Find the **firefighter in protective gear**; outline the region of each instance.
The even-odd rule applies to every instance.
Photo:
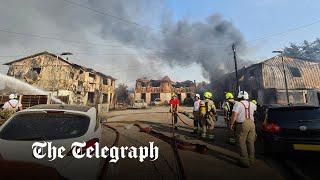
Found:
[[[200,102],[200,106],[199,110],[200,114],[200,118],[202,126],[202,135],[200,135],[204,138],[208,138],[210,140],[214,138],[213,132],[215,120],[217,119],[215,118],[216,112],[216,108],[213,101],[212,100],[212,93],[207,91],[207,92],[204,93],[204,97],[205,99]]]
[[[201,128],[200,119],[200,111],[199,113],[200,107],[201,98],[200,100],[200,94],[196,94],[194,98],[195,98],[194,103],[193,109],[194,123],[194,129],[193,134],[196,134],[201,133],[200,130],[201,129],[200,126]]]
[[[10,117],[16,112],[20,110],[22,110],[22,105],[19,101],[18,99],[17,101],[17,95],[13,94],[10,94],[9,97],[9,101],[5,102],[2,108],[3,110],[1,111],[1,115],[4,119],[8,119]]]
[[[170,101],[169,100],[170,110],[171,114],[172,112],[173,121],[174,129],[177,129],[178,113],[178,109],[180,104],[180,100],[178,99],[176,94],[174,93],[172,93],[172,97]]]
[[[256,111],[257,107],[256,105],[248,100],[249,96],[247,92],[245,91],[240,91],[238,95],[239,102],[235,102],[232,112],[232,117],[230,123],[230,129],[232,129],[233,131],[235,125],[237,144],[239,151],[240,158],[239,161],[241,166],[248,167],[254,162],[255,156],[255,145],[254,145],[256,137],[256,133],[254,119],[254,112]]]
[[[225,122],[228,126],[231,120],[232,110],[235,102],[234,97],[234,96],[231,92],[227,92],[225,96],[226,100],[224,102],[222,106],[223,108]],[[235,139],[235,132],[230,130],[229,129],[227,133],[228,135],[228,140],[230,144],[235,144],[236,140]]]

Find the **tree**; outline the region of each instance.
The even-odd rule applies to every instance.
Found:
[[[285,47],[284,52],[285,55],[297,58],[300,58],[308,60],[313,60],[320,61],[320,40],[318,37],[315,41],[311,42],[309,42],[305,40],[301,45],[296,45],[298,44],[291,43],[289,47]]]
[[[117,102],[123,103],[127,103],[128,102],[128,98],[129,94],[128,87],[126,84],[122,83],[121,85],[120,83],[116,89],[116,94]]]

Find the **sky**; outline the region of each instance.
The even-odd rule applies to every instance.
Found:
[[[230,43],[230,37],[234,38],[239,44],[239,55],[240,67],[252,63],[260,62],[273,56],[272,51],[287,46],[291,43],[300,43],[304,40],[312,41],[319,37],[320,27],[320,1],[314,0],[223,0],[136,0],[132,1],[118,0],[58,0],[54,1],[46,0],[31,0],[27,2],[22,0],[0,0],[0,50],[1,64],[18,58],[45,50],[55,53],[68,50],[75,55],[69,57],[70,61],[93,68],[103,73],[111,75],[118,79],[118,83],[126,83],[133,87],[135,79],[144,76],[155,79],[167,75],[176,81],[190,80],[203,81],[208,81],[215,75],[231,71],[232,64],[231,47],[229,53],[229,45],[220,49],[212,46],[216,44]],[[222,26],[224,31],[221,38],[219,32],[211,36],[210,32]],[[194,56],[189,57],[205,48],[202,56],[193,61]],[[123,18],[131,22],[138,23],[138,26],[122,22]],[[4,74],[8,68],[1,65],[0,70]],[[55,38],[69,40],[74,43],[54,40]],[[80,7],[71,3],[74,2],[89,8]],[[188,57],[184,57],[182,53],[190,53]],[[153,49],[164,50],[163,54]],[[41,37],[30,37],[30,33]],[[111,44],[122,48],[106,46]],[[148,51],[149,46],[154,50]],[[160,31],[167,31],[165,34]]]
[[[213,12],[221,14],[225,19],[231,21],[243,34],[248,43],[249,49],[248,53],[243,57],[249,59],[255,62],[259,62],[267,59],[273,56],[272,51],[276,49],[282,49],[292,43],[300,43],[305,40],[312,41],[319,37],[320,27],[320,16],[319,12],[320,8],[320,1],[314,0],[243,0],[239,1],[231,0],[203,0],[199,1],[191,0],[167,0],[166,2],[172,11],[175,20],[184,19],[189,19],[192,21],[200,20],[207,16]],[[185,71],[191,71],[198,72],[199,70],[195,65],[193,68],[189,68]],[[183,69],[179,69],[178,72],[174,73],[177,77],[180,74],[185,74]],[[294,28],[315,23],[315,24],[296,30],[292,30]],[[263,37],[267,37],[265,39],[257,40]],[[279,35],[273,35],[279,33]]]

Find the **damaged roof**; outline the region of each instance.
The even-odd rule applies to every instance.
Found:
[[[87,68],[83,66],[74,63],[68,62],[70,61],[65,60],[59,56],[58,57],[59,60],[64,62],[76,68],[82,69],[82,70],[96,74],[100,75],[100,76],[114,80],[117,80],[113,77],[108,75],[106,75],[100,72],[94,70],[90,68]],[[2,64],[5,65],[12,65],[14,63],[25,60],[26,59],[33,58],[42,55],[49,55],[55,57],[57,57],[57,55],[46,51],[44,51],[42,52],[25,57],[9,62]]]

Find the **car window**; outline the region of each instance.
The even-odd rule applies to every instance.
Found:
[[[37,113],[33,114],[27,113],[29,114],[23,114],[17,115],[11,119],[11,120],[3,129],[0,133],[0,138],[8,140],[52,140],[74,138],[79,137],[85,134],[88,128],[90,122],[90,118],[86,116],[82,115],[67,114],[61,113]]]
[[[290,121],[307,120],[320,121],[320,110],[319,108],[315,108],[313,109],[270,109],[268,113],[268,119],[277,122],[286,122]]]

